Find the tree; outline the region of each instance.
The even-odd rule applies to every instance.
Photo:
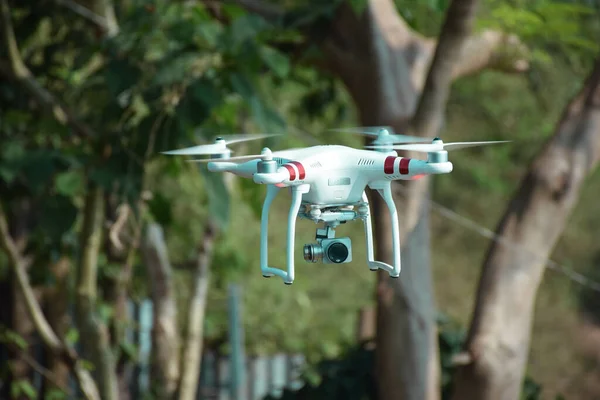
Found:
[[[566,107],[553,135],[533,161],[495,231],[504,240],[500,242],[493,242],[488,251],[482,270],[471,324],[465,348],[467,364],[460,368],[456,374],[453,399],[513,399],[519,396],[529,348],[532,317],[536,294],[549,256],[578,200],[579,194],[587,176],[596,168],[600,155],[600,58],[598,58],[591,73],[580,91]]]
[[[272,26],[234,6],[220,14],[230,25],[218,22],[202,4],[115,4],[116,13],[111,2],[21,2],[17,4],[1,1],[3,47],[0,63],[2,112],[1,129],[3,146],[0,172],[3,208],[23,201],[33,204],[26,216],[1,212],[3,246],[30,315],[49,352],[69,365],[89,398],[115,399],[124,396],[127,365],[132,354],[122,328],[128,323],[124,304],[130,296],[145,226],[166,229],[170,222],[164,195],[148,193],[150,165],[155,162],[157,149],[181,147],[219,130],[234,131],[239,124],[238,111],[251,111],[262,130],[281,120],[269,107],[260,89],[258,69],[268,76],[284,76],[289,68],[287,60],[256,36],[271,36]],[[193,398],[201,358],[203,317],[215,230],[226,228],[229,202],[225,185],[219,176],[204,176],[204,183],[213,195],[204,200],[206,227],[197,238],[198,250],[189,255],[195,266],[194,282],[183,350],[164,340],[157,323],[154,339],[156,353],[175,361],[154,369],[155,382],[165,383],[157,393],[163,398]],[[61,326],[52,331],[29,282],[33,275],[46,282],[50,280],[44,273],[58,255],[62,261],[75,260],[76,287],[54,293],[57,303],[76,297],[76,322],[69,330]],[[179,176],[193,165],[174,160],[166,161],[167,174]],[[95,383],[72,348],[73,338],[81,344],[81,357],[92,364]],[[165,268],[165,256],[155,262],[144,253],[149,269],[155,272]],[[36,226],[24,235],[14,237],[8,229],[17,225]],[[155,296],[157,307],[171,299]],[[160,282],[150,290],[156,292],[170,282]],[[63,319],[52,312],[53,321]],[[180,328],[171,332],[178,338]],[[116,15],[127,16],[118,22]]]
[[[409,130],[418,135],[434,136],[439,133],[445,105],[452,80],[490,68],[511,72],[523,72],[527,67],[520,42],[514,36],[492,31],[485,31],[475,36],[469,36],[474,13],[474,2],[453,1],[439,42],[425,37],[411,29],[399,14],[392,0],[369,0],[354,8],[350,2],[343,1],[331,12],[334,16],[328,27],[318,31],[322,37],[308,36],[322,49],[323,59],[318,60],[318,65],[334,74],[344,83],[356,105],[361,124],[368,126],[392,126],[397,133]],[[403,271],[400,279],[392,281],[386,274],[380,274],[377,292],[378,310],[377,335],[378,383],[382,397],[414,399],[435,398],[439,396],[437,345],[429,256],[427,207],[421,207],[428,192],[428,179],[409,183],[407,204],[398,204],[402,221]],[[377,257],[386,263],[392,259],[389,218],[384,203],[374,196],[373,204]],[[238,1],[249,9],[272,18],[283,15],[284,11],[253,2]],[[515,51],[506,52],[507,46]]]

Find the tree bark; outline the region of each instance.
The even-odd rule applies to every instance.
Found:
[[[331,33],[322,44],[331,69],[341,77],[357,105],[361,123],[365,125],[390,125],[398,132],[407,132],[423,136],[436,136],[439,131],[452,80],[461,74],[489,65],[480,61],[472,62],[471,54],[464,52],[474,16],[474,1],[454,1],[451,6],[438,44],[413,32],[399,16],[391,0],[370,0],[365,15],[357,17],[348,6],[340,8]],[[439,368],[432,282],[430,269],[428,209],[421,206],[428,195],[429,179],[406,183],[407,198],[403,204],[398,204],[402,223],[403,270],[399,279],[393,280],[384,273],[378,273],[377,304],[377,373],[380,397],[387,399],[439,399]],[[385,204],[376,194],[372,198],[377,258],[388,263],[392,260],[391,226]],[[477,37],[477,49],[483,39]]]
[[[172,269],[169,258],[162,228],[157,224],[150,224],[146,229],[145,239],[142,248],[144,261],[148,270],[153,306],[152,347],[153,348],[151,374],[151,381],[155,387],[157,399],[171,399],[175,395],[180,375],[179,353],[180,343],[177,327],[177,308],[172,279]]]
[[[201,363],[203,351],[203,332],[204,320],[210,275],[210,265],[212,261],[215,236],[216,232],[209,220],[204,232],[203,241],[200,248],[197,263],[194,280],[194,287],[193,294],[188,304],[188,320],[187,336],[182,354],[181,371],[181,378],[179,386],[179,400],[192,400],[196,398],[201,368]]]
[[[52,353],[60,356],[68,362],[70,368],[73,372],[83,392],[85,398],[89,400],[99,400],[100,396],[96,385],[90,374],[81,364],[75,351],[67,346],[56,334],[51,327],[43,313],[40,305],[37,301],[34,291],[30,284],[26,271],[31,259],[23,257],[20,253],[18,245],[11,236],[8,227],[8,223],[2,206],[0,203],[0,245],[7,255],[12,270],[15,274],[19,289],[23,295],[28,312],[35,326],[37,331],[45,345]]]
[[[26,346],[24,349],[14,343],[9,343],[9,360],[10,382],[23,381],[27,381],[31,383],[31,375],[33,371],[27,360],[33,355],[33,345],[35,345],[35,326],[27,311],[27,304],[26,299],[20,290],[19,285],[14,272],[8,274],[10,282],[9,299],[8,303],[11,307],[10,314],[10,320],[5,327],[10,329],[25,342]],[[23,250],[27,242],[30,231],[32,210],[31,203],[25,199],[20,199],[13,202],[12,206],[9,210],[11,223],[10,226],[10,234],[16,244]],[[26,397],[23,393],[15,397],[11,393],[7,398],[25,399]],[[39,290],[34,289],[35,300],[40,301]],[[31,263],[27,263],[27,271],[29,268]]]
[[[91,361],[94,366],[94,375],[98,381],[101,397],[105,400],[118,400],[118,388],[116,372],[116,364],[110,344],[110,337],[107,325],[101,321],[96,311],[97,303],[97,277],[98,257],[101,246],[103,215],[102,190],[94,184],[90,184],[85,199],[80,245],[81,254],[79,264],[77,282],[77,295],[76,312],[83,357]]]
[[[453,398],[462,400],[479,399],[484,400],[517,399],[520,394],[529,348],[535,297],[549,256],[579,198],[580,191],[587,176],[597,165],[600,155],[600,56],[591,74],[580,92],[566,108],[553,136],[534,160],[523,180],[519,189],[510,203],[496,231],[505,240],[491,243],[483,266],[472,320],[466,344],[466,352],[471,362],[457,370]]]
[[[51,272],[54,276],[55,282],[55,286],[46,289],[45,297],[47,314],[50,325],[59,337],[65,337],[69,329],[72,325],[69,313],[69,291],[68,280],[71,262],[68,258],[63,256],[51,266]],[[59,390],[69,386],[69,367],[63,358],[51,353],[48,358],[48,366],[53,378],[52,380],[47,379],[46,384],[46,390],[58,389]]]

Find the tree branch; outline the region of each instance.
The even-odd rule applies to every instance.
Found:
[[[109,31],[109,26],[108,22],[106,18],[102,16],[97,14],[88,8],[81,5],[71,0],[55,0],[58,4],[63,6],[76,14],[93,23],[105,31]]]
[[[507,73],[521,73],[525,72],[529,69],[528,52],[527,48],[516,35],[490,30],[486,30],[478,34],[467,39],[462,51],[461,56],[452,73],[453,79],[475,74],[487,68]]]
[[[46,379],[59,389],[69,396],[72,396],[72,393],[69,387],[66,386],[58,380],[53,372],[49,370],[38,362],[33,358],[25,351],[17,346],[9,345],[14,351],[18,351],[22,360],[26,362],[33,370],[37,372]]]
[[[26,303],[27,308],[38,333],[46,347],[55,354],[65,358],[79,383],[87,400],[100,400],[98,390],[88,371],[83,368],[79,362],[76,352],[61,341],[57,336],[46,319],[40,306],[36,299],[28,278],[26,271],[26,267],[29,260],[21,256],[9,232],[8,224],[4,210],[0,203],[0,244],[2,248],[8,256],[9,262],[15,272],[19,289],[22,293]]]
[[[40,85],[25,64],[22,59],[17,43],[10,15],[10,9],[6,0],[0,0],[0,21],[3,43],[8,53],[8,62],[0,60],[0,74],[13,79],[23,86],[28,93],[48,112],[57,120],[60,124],[70,126],[75,132],[79,136],[90,138],[95,136],[91,129],[80,121],[48,91]]]
[[[76,309],[83,354],[91,360],[95,367],[103,400],[118,400],[117,381],[114,356],[111,351],[108,330],[105,324],[100,321],[96,313],[98,255],[101,247],[103,213],[102,190],[94,184],[90,184],[85,198],[80,245],[81,253],[77,282],[77,300]]]
[[[458,369],[453,386],[452,399],[463,400],[490,398],[518,398],[522,388],[522,379],[526,368],[531,338],[531,326],[535,308],[536,295],[545,270],[548,258],[561,235],[590,173],[597,168],[600,161],[600,53],[583,87],[566,107],[553,135],[534,159],[496,229],[496,235],[509,242],[518,242],[520,247],[526,249],[535,249],[535,253],[528,251],[516,251],[501,241],[493,241],[488,248],[480,277],[470,326],[464,349],[474,357],[472,363]]]
[[[201,245],[199,251],[194,281],[194,287],[193,294],[189,301],[188,310],[188,320],[187,336],[181,362],[181,378],[179,388],[179,400],[192,400],[196,398],[197,386],[197,380],[200,375],[201,363],[203,348],[203,331],[204,319],[210,274],[210,266],[212,262],[216,230],[211,221],[209,220],[206,225]]]
[[[169,258],[162,228],[157,224],[148,224],[142,248],[144,262],[147,268],[154,310],[152,336],[153,355],[152,359],[151,378],[155,383],[160,398],[171,398],[175,392],[180,374],[179,365],[179,337],[177,327],[177,310],[172,281],[172,269]]]
[[[259,0],[235,0],[235,2],[248,11],[256,14],[261,16],[267,20],[271,20],[272,21],[282,17],[284,14],[283,10],[275,5],[266,3]]]
[[[447,100],[449,96],[454,71],[456,70],[465,48],[465,43],[470,35],[474,21],[477,4],[477,0],[453,0],[449,7],[429,70],[423,91],[416,110],[411,122],[412,133],[421,136],[437,136],[441,127]]]

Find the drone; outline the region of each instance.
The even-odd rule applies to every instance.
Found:
[[[228,172],[266,186],[266,193],[261,214],[260,261],[262,275],[267,278],[278,275],[287,286],[292,284],[295,278],[295,232],[297,219],[307,219],[324,226],[316,229],[315,243],[304,245],[303,254],[304,260],[311,263],[340,264],[352,262],[351,238],[347,237],[335,238],[335,229],[342,224],[359,219],[363,221],[366,239],[367,265],[371,271],[384,270],[393,278],[399,278],[401,270],[400,234],[398,214],[392,194],[391,182],[399,180],[415,180],[427,175],[452,173],[453,165],[448,159],[448,151],[490,144],[505,143],[509,141],[465,142],[445,143],[439,138],[427,138],[396,134],[391,127],[360,127],[336,130],[370,136],[374,141],[360,149],[341,145],[323,145],[274,151],[265,146],[260,154],[233,156],[229,144],[266,138],[278,134],[241,134],[218,137],[210,144],[163,152],[168,155],[207,156],[211,158],[193,159],[187,161],[206,163],[210,172]],[[269,210],[277,194],[286,187],[291,192],[291,203],[288,215],[286,269],[268,266],[268,244]],[[378,192],[387,206],[392,225],[393,265],[375,260],[370,208],[366,191],[367,187]],[[398,156],[397,150],[427,153],[426,160]]]

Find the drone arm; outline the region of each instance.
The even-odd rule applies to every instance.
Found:
[[[400,240],[400,233],[397,210],[393,199],[391,187],[391,182],[387,181],[388,182],[379,182],[369,185],[373,189],[377,190],[384,200],[388,208],[392,225],[393,264],[393,267],[387,264],[379,261],[372,261],[372,251],[369,251],[369,240],[372,244],[372,235],[370,227],[370,217],[365,222],[365,228],[367,236],[367,251],[369,268],[373,270],[376,269],[384,269],[393,277],[397,277],[400,275],[401,267]]]

